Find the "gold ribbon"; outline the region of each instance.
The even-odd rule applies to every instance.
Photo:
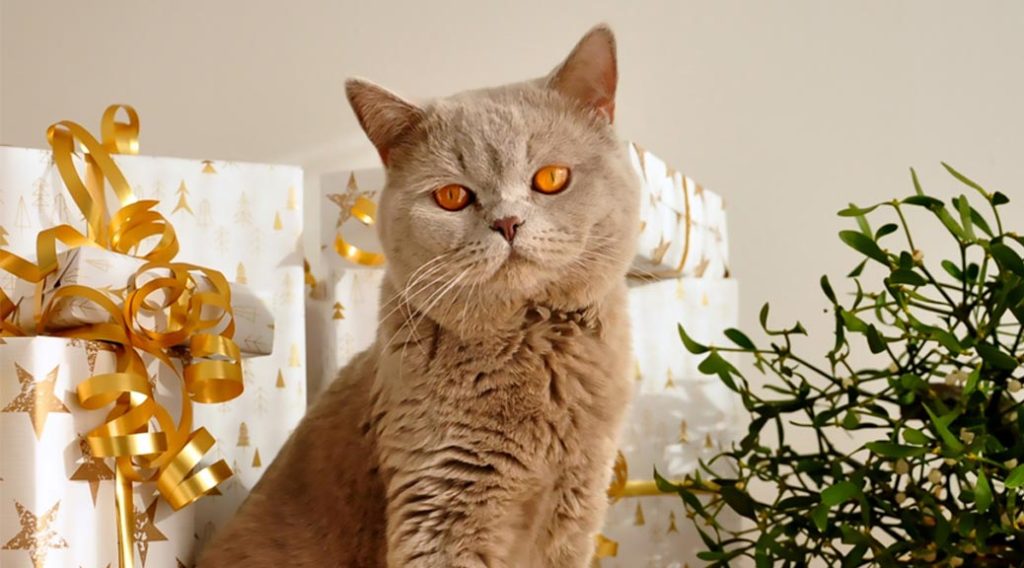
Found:
[[[607,490],[607,495],[611,502],[615,503],[624,498],[629,498],[647,496],[665,496],[674,494],[661,491],[654,480],[629,480],[628,462],[620,450],[614,462],[612,479]],[[700,485],[686,480],[671,480],[674,485],[685,487],[690,491],[697,493],[715,493],[720,489],[718,485],[710,481],[703,481]]]
[[[240,351],[233,340],[234,326],[229,286],[222,273],[189,264],[172,262],[178,251],[177,237],[169,221],[154,209],[157,201],[138,201],[111,155],[138,153],[139,116],[130,105],[113,105],[102,115],[102,144],[78,124],[64,120],[51,126],[47,133],[56,166],[67,189],[86,220],[86,235],[65,224],[39,232],[36,264],[0,249],[0,268],[41,288],[44,279],[57,269],[57,243],[71,247],[94,246],[148,260],[128,282],[127,295],[120,305],[101,292],[85,286],[59,286],[43,306],[39,291],[36,295],[36,329],[43,332],[62,300],[74,298],[94,304],[109,315],[108,321],[60,331],[53,335],[106,342],[113,345],[118,358],[116,372],[92,376],[76,387],[80,405],[88,410],[112,406],[103,424],[86,434],[94,456],[114,458],[119,562],[122,568],[134,568],[134,531],[133,482],[155,481],[159,492],[176,511],[193,502],[233,475],[224,459],[204,468],[196,469],[216,440],[203,428],[192,431],[192,402],[219,403],[237,397],[243,390]],[[179,379],[182,401],[177,425],[169,412],[152,394],[143,352],[172,370]],[[10,320],[18,307],[0,290],[0,335],[27,335]],[[188,356],[180,372],[171,359],[172,347],[188,342]],[[146,328],[143,323],[146,313],[167,316],[163,328]],[[108,215],[106,192],[108,184],[121,206],[113,215]],[[85,166],[84,179],[74,162],[76,146],[82,149]],[[128,117],[127,123],[116,120],[121,109]]]
[[[379,266],[385,262],[384,254],[369,252],[351,244],[344,237],[340,228],[335,239],[334,246],[337,253],[342,257],[354,263],[366,266]],[[364,225],[369,226],[375,224],[377,211],[375,202],[363,196],[357,198],[349,213]]]
[[[616,557],[618,552],[618,542],[610,539],[599,533],[595,537],[595,543],[596,547],[594,557],[597,559],[611,557]]]

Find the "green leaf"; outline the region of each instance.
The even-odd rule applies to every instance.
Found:
[[[980,513],[986,512],[992,503],[992,490],[983,469],[978,469],[978,479],[974,489],[976,510]]]
[[[853,313],[847,310],[840,308],[840,315],[846,328],[853,332],[862,333],[866,332],[868,326],[866,323]]]
[[[963,240],[967,238],[964,229],[959,225],[956,222],[945,207],[940,208],[932,208],[933,212],[950,232],[959,239]]]
[[[828,507],[833,507],[844,502],[855,499],[863,495],[862,491],[859,485],[851,481],[842,481],[824,490],[821,495],[821,502]]]
[[[964,387],[963,396],[965,398],[971,394],[976,389],[980,379],[980,374],[981,368],[979,366],[974,368],[969,375]]]
[[[992,196],[992,200],[991,201],[994,206],[998,206],[1006,204],[1010,201],[1008,197],[1004,194],[996,190]]]
[[[976,239],[976,237],[973,231],[971,214],[970,208],[966,196],[960,195],[956,202],[958,211],[960,215],[961,226],[963,227],[964,234],[972,241]]]
[[[763,328],[767,329],[767,323],[769,315],[770,307],[769,303],[765,303],[762,307],[759,313],[759,320],[762,327]]]
[[[837,298],[834,292],[826,275],[823,275],[820,279],[820,286],[823,292],[826,296],[833,304],[837,304]]]
[[[923,276],[912,270],[904,269],[899,269],[892,272],[889,277],[889,282],[897,284],[904,284],[912,286],[922,286],[928,283]]]
[[[724,334],[735,344],[744,349],[755,350],[756,348],[752,341],[741,331],[734,328],[729,328],[724,331]]]
[[[1007,476],[1004,483],[1007,488],[1015,488],[1024,486],[1024,465],[1019,465],[1011,471]]]
[[[880,205],[869,206],[871,207],[861,208],[851,203],[847,208],[838,212],[838,215],[842,217],[854,217],[863,216],[875,210]]]
[[[854,231],[841,231],[839,234],[841,240],[849,246],[868,257],[888,266],[889,263],[887,254],[870,238],[861,233]]]
[[[686,349],[693,354],[699,354],[707,352],[710,348],[693,340],[685,331],[682,324],[677,324],[678,332],[681,339]]]
[[[931,420],[933,426],[945,445],[951,450],[956,453],[960,453],[964,451],[964,446],[957,437],[953,435],[948,426],[957,416],[955,412],[939,417],[926,404],[924,407]]]
[[[720,355],[716,350],[712,350],[708,356],[698,365],[698,370],[703,373],[709,375],[714,374],[718,375],[723,384],[733,391],[738,392],[737,386],[732,378],[731,374],[737,372],[735,368]]]
[[[980,357],[993,368],[1011,371],[1016,369],[1019,365],[1016,359],[1005,353],[997,347],[986,343],[978,343],[975,347]]]
[[[856,278],[860,276],[866,266],[867,260],[862,261],[852,270],[847,275],[848,278]]]
[[[920,196],[924,195],[923,191],[918,179],[916,172],[914,168],[910,168],[911,173],[912,177],[912,180],[916,195]]]
[[[886,343],[874,325],[869,325],[865,333],[869,348],[870,351],[875,354],[884,352],[886,349]]]
[[[733,485],[722,485],[719,492],[726,504],[727,504],[740,515],[749,519],[756,520],[756,504],[750,496],[745,492],[738,489]]]
[[[966,185],[978,191],[981,195],[987,199],[989,199],[988,192],[978,184],[965,176],[946,163],[941,161],[942,166],[954,177]]]
[[[902,432],[903,438],[906,442],[917,445],[926,445],[930,443],[932,439],[928,438],[921,430],[907,427]]]
[[[917,457],[925,454],[929,450],[926,448],[902,445],[889,442],[871,442],[864,445],[868,450],[878,455],[886,457],[900,458]]]
[[[844,429],[851,430],[856,429],[860,422],[859,418],[855,412],[850,411],[846,413],[842,421],[842,425]]]
[[[940,200],[929,196],[921,195],[915,195],[904,199],[901,203],[924,207],[931,209],[943,207],[943,202]]]
[[[677,492],[681,487],[669,481],[661,476],[655,468],[653,474],[655,484],[658,490],[664,493],[672,493]]]
[[[1000,242],[990,243],[989,249],[992,256],[1002,270],[1012,272],[1020,276],[1024,276],[1024,262],[1019,255],[1008,246]]]
[[[810,514],[812,520],[819,531],[824,532],[827,527],[829,509],[823,504],[816,506]]]
[[[981,229],[984,233],[990,237],[993,237],[994,235],[986,220],[972,207],[970,209],[970,217],[973,224]]]
[[[892,223],[888,223],[883,225],[876,231],[875,236],[876,241],[882,237],[895,232],[898,230],[898,225]]]
[[[951,276],[958,281],[964,281],[964,275],[957,265],[952,262],[948,260],[942,260],[941,265],[946,272]]]

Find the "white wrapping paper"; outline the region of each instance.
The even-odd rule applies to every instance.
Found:
[[[633,143],[627,144],[631,162],[642,180],[642,195],[640,211],[641,226],[633,268],[634,274],[641,276],[671,277],[686,276],[717,278],[729,276],[727,231],[724,200],[720,196],[668,165],[654,154]]]
[[[28,568],[117,566],[113,465],[92,457],[84,434],[103,423],[107,410],[88,411],[78,406],[74,390],[77,384],[94,374],[116,372],[115,357],[102,343],[49,337],[0,339],[0,564],[5,568]],[[138,485],[133,493],[136,512],[136,559],[143,568],[175,568],[191,561],[194,544],[195,508],[188,507],[174,514],[165,501],[156,498],[154,483]],[[171,408],[177,408],[176,387],[152,367],[157,396]]]
[[[696,369],[703,356],[688,353],[679,340],[677,324],[681,323],[695,340],[708,343],[723,343],[725,329],[736,325],[738,310],[738,286],[734,279],[681,278],[631,284],[629,298],[637,381],[633,406],[620,442],[620,450],[626,461],[629,480],[651,481],[655,467],[664,478],[677,479],[697,468],[698,460],[710,457],[741,436],[746,420],[737,396],[713,378],[702,374]],[[602,535],[618,543],[617,555],[599,560],[603,568],[668,567],[698,566],[704,563],[695,557],[702,544],[677,495],[625,497],[610,505]]]

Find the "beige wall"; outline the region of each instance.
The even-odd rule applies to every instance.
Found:
[[[821,351],[830,339],[816,280],[821,273],[844,274],[852,258],[834,236],[842,222],[832,215],[848,201],[869,202],[909,191],[908,165],[918,166],[926,185],[941,194],[955,187],[937,166],[943,159],[1015,198],[1024,198],[1024,105],[1024,4],[1013,2],[892,1],[658,2],[453,1],[405,2],[96,0],[88,2],[3,0],[0,33],[0,143],[41,147],[46,125],[64,117],[95,125],[102,108],[114,101],[132,102],[143,114],[143,151],[151,154],[295,163],[317,171],[373,162],[374,156],[343,101],[343,78],[358,73],[408,94],[433,95],[541,74],[558,61],[587,27],[602,20],[612,23],[620,38],[622,83],[617,115],[622,135],[639,141],[725,196],[729,203],[734,274],[743,280],[743,325],[752,329],[760,303],[771,298],[776,314],[802,318],[819,336],[810,343]],[[1011,219],[1024,220],[1019,202]]]

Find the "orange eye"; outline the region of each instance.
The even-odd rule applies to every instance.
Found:
[[[442,208],[449,211],[458,211],[466,207],[471,203],[473,195],[467,188],[457,184],[452,184],[441,187],[433,192],[433,196],[437,204]]]
[[[543,167],[536,172],[533,178],[533,189],[544,194],[554,194],[564,189],[568,184],[570,177],[570,169],[564,166],[554,165],[549,165]]]

